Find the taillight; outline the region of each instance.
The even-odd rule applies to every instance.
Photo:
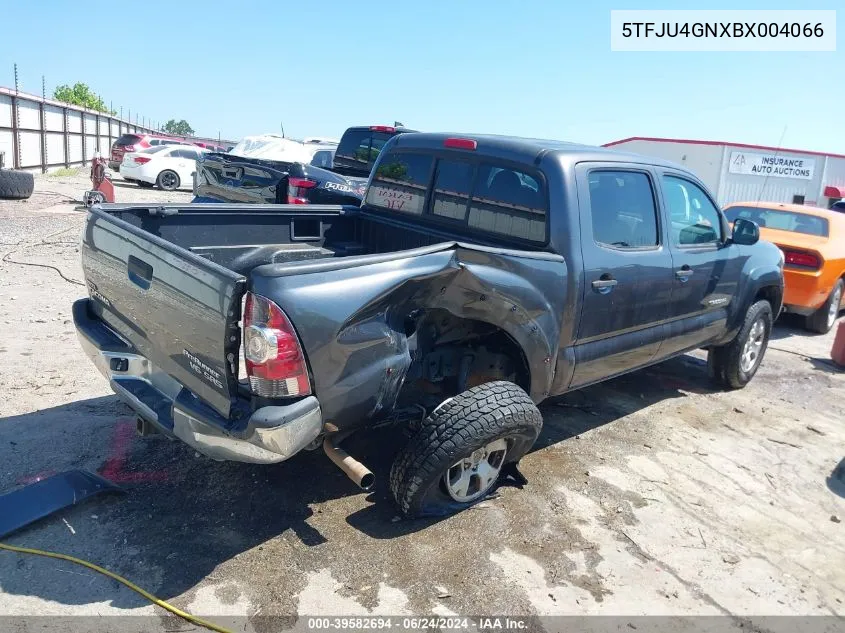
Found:
[[[304,178],[289,177],[288,182],[288,204],[308,204],[307,191],[317,185],[316,181]]]
[[[784,249],[784,259],[785,265],[790,265],[813,269],[817,269],[821,268],[821,259],[815,254],[807,252],[787,250]]]
[[[396,128],[391,126],[375,125],[377,126],[370,126],[370,130],[373,131],[383,132],[390,133],[394,133],[396,130]]]
[[[138,156],[140,157],[134,157],[134,162],[138,164],[144,164],[150,162],[151,158],[149,157],[142,157]]]
[[[247,374],[252,391],[259,396],[272,398],[307,395],[311,393],[311,388],[304,356],[297,336],[290,322],[284,313],[276,304],[265,297],[248,292],[246,296],[244,315],[244,354]]]

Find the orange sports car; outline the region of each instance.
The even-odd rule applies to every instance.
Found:
[[[784,310],[801,314],[806,318],[806,328],[824,334],[831,329],[841,309],[845,285],[845,214],[810,206],[767,202],[737,202],[725,207],[724,212],[731,223],[740,218],[751,220],[759,226],[761,239],[775,243],[784,252],[784,279],[785,283]]]

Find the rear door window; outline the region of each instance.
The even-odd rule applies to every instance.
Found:
[[[538,179],[531,175],[518,170],[491,165],[481,164],[479,168],[476,184],[469,207],[468,224],[472,228],[529,241],[542,242],[546,241],[546,212],[547,204],[544,189]]]
[[[646,173],[630,171],[596,170],[589,173],[590,210],[594,240],[601,245],[621,249],[651,247],[658,245],[657,209],[650,178]]]
[[[170,155],[174,157],[184,158],[192,160],[198,160],[198,154],[196,151],[188,149],[174,149]]]
[[[382,160],[373,176],[367,191],[365,203],[371,207],[392,210],[421,216],[425,205],[426,193],[429,185],[434,159],[432,155],[409,153],[391,153]]]

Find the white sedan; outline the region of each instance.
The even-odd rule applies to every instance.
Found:
[[[129,182],[135,182],[142,187],[158,186],[162,190],[172,191],[181,187],[190,188],[193,182],[197,158],[209,150],[199,147],[180,145],[162,145],[135,152],[125,153],[119,169],[120,175]]]

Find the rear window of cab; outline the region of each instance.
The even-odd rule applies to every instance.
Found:
[[[368,188],[365,203],[368,207],[425,217],[435,222],[465,227],[469,229],[536,243],[545,243],[547,235],[546,222],[548,204],[546,190],[540,175],[482,159],[477,161],[411,152],[391,152],[380,161]]]

